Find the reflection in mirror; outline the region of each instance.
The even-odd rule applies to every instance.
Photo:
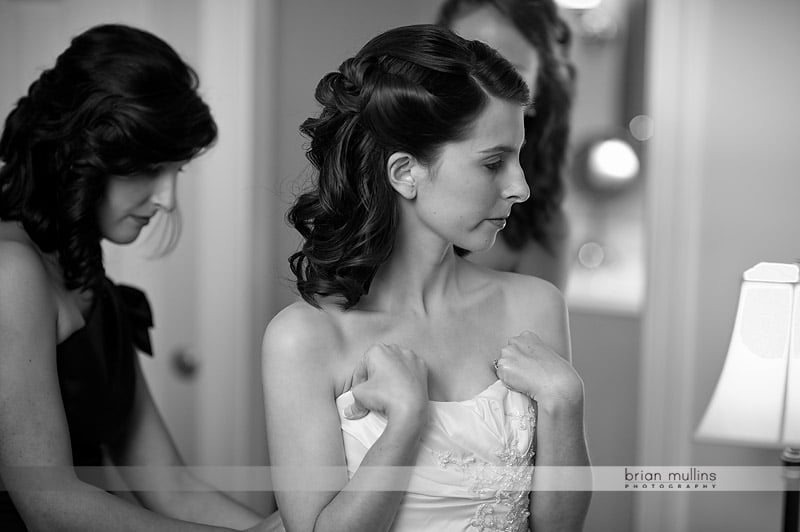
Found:
[[[641,167],[639,155],[635,146],[624,135],[608,134],[586,143],[578,149],[573,166],[575,184],[597,194],[612,194],[619,193],[631,187],[639,177]]]
[[[645,4],[644,0],[604,0],[587,9],[565,9],[564,14],[573,32],[573,60],[578,71],[575,103],[572,119],[572,154],[568,177],[565,210],[570,221],[572,264],[567,294],[571,308],[638,317],[644,299],[643,227],[644,175],[646,171],[646,143],[652,134],[652,122],[643,110],[643,63]],[[603,261],[586,260],[587,250],[603,250]]]
[[[572,117],[571,156],[567,173],[567,195],[564,206],[570,225],[572,262],[566,294],[570,312],[574,364],[584,380],[587,400],[585,414],[587,436],[593,466],[623,466],[637,463],[637,410],[639,387],[641,312],[645,297],[644,238],[644,194],[647,183],[647,141],[652,135],[652,123],[643,107],[644,79],[645,0],[603,0],[595,2],[591,9],[563,9],[564,15],[573,32],[572,58],[577,70],[577,86]],[[634,495],[629,492],[596,491],[584,530],[588,532],[633,530]]]

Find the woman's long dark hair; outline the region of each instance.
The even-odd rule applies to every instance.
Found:
[[[465,40],[446,29],[436,25],[416,25],[390,30],[372,39],[353,57],[344,61],[338,70],[323,77],[316,89],[316,99],[323,106],[320,115],[305,120],[300,129],[310,140],[307,156],[319,175],[311,190],[301,195],[289,211],[288,219],[305,240],[301,249],[289,258],[301,297],[317,306],[319,296],[340,296],[342,308],[351,308],[367,292],[377,269],[390,255],[398,226],[398,208],[396,193],[389,183],[385,167],[390,154],[400,151],[409,153],[424,163],[433,162],[443,144],[464,138],[489,100],[487,94],[524,105],[529,103],[529,90],[512,65],[483,43]]]
[[[93,28],[74,38],[69,48],[58,57],[54,67],[43,72],[7,117],[0,141],[0,158],[5,163],[0,170],[0,219],[20,221],[31,238],[43,252],[57,254],[67,289],[91,289],[97,286],[104,274],[97,216],[97,207],[104,193],[109,176],[122,176],[153,172],[163,163],[191,159],[216,140],[217,128],[208,108],[197,93],[198,79],[194,71],[161,39],[144,31],[121,25],[101,25]]]
[[[438,23],[450,28],[459,17],[482,6],[492,6],[511,22],[537,52],[540,62],[537,85],[533,95],[535,115],[526,115],[524,123],[526,142],[519,159],[532,193],[528,201],[513,208],[506,227],[500,234],[512,249],[520,249],[531,238],[552,252],[558,235],[551,232],[553,216],[560,210],[563,199],[563,168],[569,140],[570,119],[575,79],[575,68],[567,59],[571,35],[569,27],[559,16],[554,0],[445,0],[440,9]]]

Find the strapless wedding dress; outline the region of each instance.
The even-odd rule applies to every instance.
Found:
[[[392,532],[453,532],[457,531],[484,532],[528,531],[529,490],[533,472],[532,464],[535,417],[532,400],[525,395],[508,389],[498,380],[470,400],[451,402],[430,402],[428,425],[422,435],[418,453],[409,484],[393,525]],[[387,419],[372,411],[364,418],[353,420],[344,418],[344,409],[353,402],[352,392],[347,392],[335,399],[340,418],[349,477],[353,476],[367,452],[384,430]]]

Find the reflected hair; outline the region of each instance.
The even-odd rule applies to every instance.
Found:
[[[19,221],[36,245],[45,253],[56,252],[67,289],[96,289],[104,275],[97,210],[110,176],[155,175],[161,164],[192,159],[215,141],[218,131],[208,107],[197,92],[199,82],[196,74],[165,41],[147,32],[123,25],[101,25],[90,29],[74,38],[52,68],[45,70],[18,102],[6,119],[0,142],[0,218]]]
[[[532,193],[529,201],[514,206],[505,229],[499,234],[512,249],[521,249],[531,238],[553,254],[559,234],[553,234],[553,220],[561,209],[564,194],[563,171],[569,141],[570,119],[575,83],[575,68],[568,58],[571,36],[570,28],[560,16],[554,0],[445,0],[441,6],[437,22],[449,28],[459,18],[482,6],[492,6],[504,16],[536,50],[540,62],[536,86],[533,90],[533,107],[535,114],[527,113],[524,121],[526,142],[520,157],[520,162]]]
[[[386,165],[391,154],[400,151],[409,153],[424,164],[433,164],[443,144],[464,139],[492,96],[526,107],[530,100],[527,87],[512,65],[484,43],[465,40],[443,27],[434,25],[416,25],[392,29],[370,40],[355,56],[344,61],[337,71],[326,74],[317,86],[315,96],[322,108],[320,114],[304,121],[299,130],[310,140],[306,154],[316,173],[316,179],[309,190],[299,196],[289,211],[288,219],[304,239],[302,247],[288,259],[299,293],[310,304],[319,306],[318,297],[334,296],[343,309],[351,308],[368,291],[377,269],[391,254],[397,230],[399,213],[397,195],[388,180]]]

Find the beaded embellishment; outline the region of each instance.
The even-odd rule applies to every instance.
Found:
[[[529,504],[529,493],[533,475],[532,460],[535,452],[532,443],[536,420],[534,408],[530,405],[526,411],[509,413],[505,415],[512,419],[512,427],[521,432],[531,432],[531,443],[526,451],[519,451],[519,438],[515,435],[494,452],[499,463],[489,463],[472,456],[460,457],[449,451],[432,451],[437,465],[443,469],[455,468],[465,475],[472,493],[487,501],[478,505],[469,525],[479,532],[523,532],[528,530]]]

